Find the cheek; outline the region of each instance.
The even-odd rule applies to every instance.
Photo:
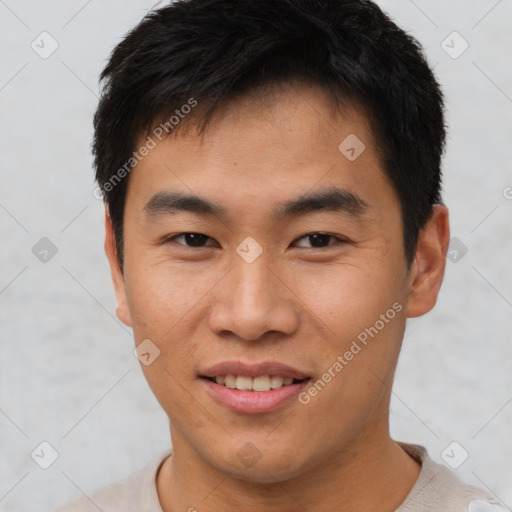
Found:
[[[171,416],[176,416],[185,412],[189,421],[199,426],[205,421],[200,414],[194,413],[192,396],[196,396],[196,371],[195,364],[203,337],[196,335],[198,328],[197,319],[203,305],[202,299],[212,285],[208,279],[195,277],[181,269],[172,268],[168,265],[139,264],[136,268],[127,268],[127,293],[132,319],[135,340],[137,344],[146,339],[151,340],[158,348],[159,356],[148,366],[142,365],[146,380],[163,409]]]
[[[304,311],[310,311],[311,335],[316,347],[314,359],[319,372],[316,376],[318,384],[304,399],[322,416],[335,418],[334,410],[355,423],[372,408],[385,388],[385,384],[393,374],[405,326],[405,306],[401,289],[396,280],[396,270],[388,262],[387,266],[381,263],[373,265],[344,265],[317,273],[308,272],[296,273],[302,277],[296,280],[295,288],[305,306]]]
[[[396,282],[394,271],[389,264],[364,261],[356,263],[343,263],[331,265],[304,268],[289,275],[288,279],[296,295],[303,304],[305,313],[312,313],[311,318],[316,319],[320,325],[323,325],[325,334],[335,338],[341,342],[352,339],[366,327],[372,325],[379,319],[379,315],[385,313],[395,301],[401,301],[402,293]]]
[[[132,317],[134,329],[136,336],[152,336],[156,339],[162,341],[167,340],[173,330],[180,331],[182,322],[186,322],[187,314],[194,314],[196,308],[201,305],[201,300],[213,285],[215,281],[202,274],[199,279],[198,273],[183,267],[172,266],[167,263],[155,264],[149,263],[127,268],[126,276],[126,285],[127,297]]]
[[[168,262],[157,264],[140,262],[136,267],[127,265],[126,278],[126,290],[131,313],[134,336],[137,344],[146,339],[150,340],[158,347],[159,355],[151,365],[141,367],[151,388],[164,409],[182,411],[191,407],[189,391],[194,395],[197,384],[197,361],[210,350],[205,344],[204,320],[208,314],[208,293],[219,280],[218,273],[200,272],[185,265],[173,265]]]

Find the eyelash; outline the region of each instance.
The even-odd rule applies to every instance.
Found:
[[[334,239],[337,242],[324,247],[307,247],[305,248],[318,249],[327,249],[331,247],[343,244],[348,243],[348,240],[327,233],[317,232],[314,232],[303,235],[296,239],[293,243],[308,237],[319,235],[327,237],[330,239]],[[163,242],[164,243],[174,242],[177,238],[187,235],[199,235],[207,239],[212,240],[211,238],[204,235],[200,233],[192,232],[183,232],[164,239]],[[196,247],[183,244],[176,242],[184,247],[189,248],[199,248],[212,247],[211,245],[201,246]]]

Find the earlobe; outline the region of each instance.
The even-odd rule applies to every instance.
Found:
[[[434,205],[431,217],[425,226],[420,232],[415,258],[411,268],[411,278],[407,311],[408,318],[420,316],[431,310],[435,305],[445,272],[446,258],[450,237],[448,209],[443,205]]]
[[[132,326],[131,318],[126,295],[125,283],[123,273],[119,263],[115,240],[115,236],[110,215],[106,207],[105,214],[105,241],[104,246],[106,255],[109,261],[113,283],[118,304],[116,311],[117,316],[125,325]]]

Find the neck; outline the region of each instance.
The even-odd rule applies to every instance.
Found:
[[[173,436],[174,445],[173,454],[164,463],[157,477],[157,488],[163,512],[175,512],[179,510],[207,512],[216,512],[220,510],[241,510],[253,512],[295,512],[300,509],[316,512],[336,511],[365,512],[372,510],[394,512],[409,493],[418,478],[421,466],[390,438],[388,433],[384,436],[362,437],[356,448],[352,447],[349,453],[336,453],[328,460],[291,479],[262,484],[239,479],[217,471],[185,443]]]

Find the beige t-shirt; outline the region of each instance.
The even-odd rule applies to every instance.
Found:
[[[444,466],[433,461],[423,446],[398,442],[397,443],[422,465],[418,480],[406,498],[395,512],[503,512],[507,510],[498,504],[500,503],[482,490],[464,483],[452,472]],[[58,508],[54,512],[119,512],[162,512],[156,488],[156,476],[159,468],[171,452],[167,452],[156,458],[142,470],[121,481]]]

